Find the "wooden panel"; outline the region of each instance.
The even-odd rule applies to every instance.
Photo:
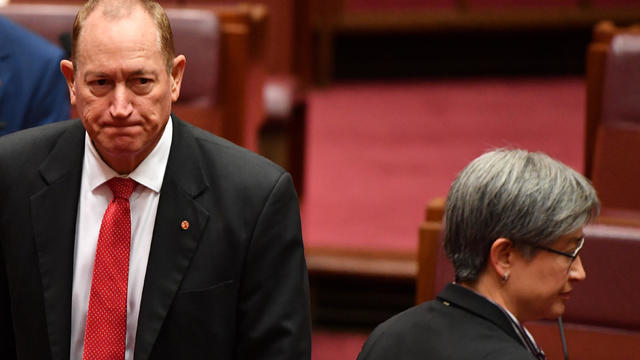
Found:
[[[445,209],[446,197],[439,197],[433,199],[428,203],[426,211],[425,218],[428,221],[438,222],[438,223],[442,222],[444,217]]]
[[[549,0],[541,1],[529,0],[525,2],[513,0],[457,0],[455,6],[424,8],[413,6],[404,9],[403,6],[378,8],[372,5],[359,7],[357,11],[353,9],[348,0],[306,0],[312,5],[310,9],[311,17],[310,22],[316,39],[313,50],[316,61],[314,68],[314,79],[321,84],[328,84],[333,76],[333,41],[338,33],[379,33],[400,32],[421,33],[451,31],[510,31],[516,29],[566,29],[587,28],[604,19],[610,19],[622,23],[631,23],[640,20],[640,5],[627,3],[607,6],[594,6],[593,2],[588,0]]]
[[[439,247],[441,223],[430,221],[425,221],[420,225],[419,232],[418,259],[418,270],[416,280],[416,303],[421,303],[435,298],[435,288],[438,252]]]
[[[367,11],[386,11],[409,10],[440,8],[454,8],[458,6],[459,0],[345,0],[345,10],[350,12]]]
[[[233,142],[254,151],[258,152],[257,135],[260,127],[264,121],[264,110],[262,100],[262,89],[264,84],[265,54],[265,38],[268,15],[265,7],[258,4],[233,4],[231,5],[183,5],[179,8],[199,9],[213,12],[219,19],[221,28],[218,97],[220,125],[220,135]]]
[[[603,75],[607,52],[609,47],[609,43],[592,43],[588,49],[586,63],[587,81],[586,92],[586,113],[585,136],[585,163],[584,168],[585,176],[590,179],[592,178],[592,161],[594,153],[596,130],[602,114],[602,92],[604,75]]]
[[[267,10],[269,15],[269,22],[266,24],[265,39],[267,45],[265,59],[266,67],[268,72],[277,74],[288,73],[292,70],[293,54],[294,19],[297,1],[291,0],[162,0],[161,3],[191,7],[206,6],[228,6],[247,5],[253,7],[257,5]]]
[[[635,359],[640,353],[640,332],[634,331],[624,331],[607,328],[564,324],[566,339],[570,359],[591,360],[614,359]],[[527,329],[531,332],[538,344],[546,354],[548,360],[559,360],[564,358],[559,330],[555,321],[541,322],[526,323]]]
[[[307,265],[310,274],[340,274],[352,276],[358,276],[402,279],[413,281],[417,271],[415,254],[411,253],[377,251],[357,249],[338,249],[316,248],[306,248],[306,255]]]

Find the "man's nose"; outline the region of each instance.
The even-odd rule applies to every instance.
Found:
[[[572,264],[570,269],[569,274],[571,280],[581,281],[585,279],[586,277],[586,273],[583,267],[580,256],[577,256],[575,260]]]
[[[113,98],[111,102],[109,110],[110,114],[114,118],[125,118],[132,114],[133,108],[131,101],[131,95],[126,87],[126,86],[118,84],[114,89]]]

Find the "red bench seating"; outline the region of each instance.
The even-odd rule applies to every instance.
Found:
[[[595,224],[585,227],[585,245],[580,255],[587,274],[586,280],[576,285],[563,317],[568,348],[570,357],[585,360],[608,359],[631,359],[640,354],[640,307],[640,290],[637,285],[640,281],[640,273],[636,268],[636,260],[640,252],[640,228],[609,225]],[[418,303],[432,299],[446,284],[454,279],[453,267],[447,258],[441,245],[441,223],[434,221],[425,221],[420,228],[419,256],[416,300]],[[561,359],[563,353],[559,332],[556,321],[536,321],[525,324],[540,346],[546,353],[549,359]]]

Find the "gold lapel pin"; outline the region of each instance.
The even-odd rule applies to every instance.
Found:
[[[188,221],[187,220],[183,220],[181,223],[181,226],[182,230],[186,230],[188,229],[190,225]]]

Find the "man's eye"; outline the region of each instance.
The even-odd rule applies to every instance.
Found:
[[[104,86],[108,83],[106,79],[98,79],[90,81],[90,85],[97,86]]]
[[[153,80],[149,78],[139,77],[141,78],[136,78],[132,79],[129,83],[130,88],[136,93],[139,94],[145,94],[152,90],[153,84]]]
[[[136,81],[137,84],[140,85],[145,85],[150,83],[151,81],[150,79],[146,78],[137,78]]]
[[[89,81],[89,88],[95,95],[100,96],[107,94],[110,91],[111,87],[111,82],[107,79],[97,79]]]

